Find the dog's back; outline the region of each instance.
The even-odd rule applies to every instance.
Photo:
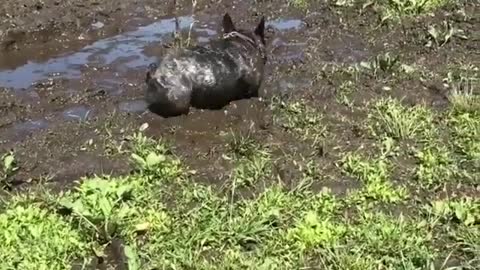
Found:
[[[258,95],[258,88],[263,76],[263,66],[265,62],[263,50],[263,43],[259,44],[254,36],[230,30],[230,36],[218,40],[214,40],[204,46],[197,46],[186,48],[177,48],[172,50],[163,58],[158,67],[147,74],[147,83],[150,87],[147,91],[147,102],[169,108],[165,103],[178,103],[180,106],[173,106],[174,110],[187,106],[186,103],[199,108],[220,108],[234,100],[251,97]],[[148,91],[156,93],[148,93]]]

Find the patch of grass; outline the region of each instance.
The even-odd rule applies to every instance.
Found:
[[[461,198],[433,200],[431,204],[424,207],[425,212],[433,227],[437,228],[434,237],[445,241],[446,237],[449,237],[453,243],[449,243],[445,252],[449,252],[449,256],[451,255],[455,256],[457,260],[462,261],[461,265],[466,269],[477,269],[480,265],[480,260],[478,256],[480,249],[480,232],[478,224],[480,224],[480,202],[478,198],[466,197]]]
[[[426,14],[453,2],[454,1],[448,0],[375,0],[366,2],[370,5],[375,5],[378,10],[380,10],[382,18],[381,19],[383,22],[389,20],[398,20],[404,17],[413,16],[417,16]]]
[[[59,204],[70,212],[72,217],[76,217],[80,225],[95,235],[95,238],[102,242],[109,242],[118,232],[118,227],[134,214],[134,212],[129,202],[129,198],[133,196],[134,186],[140,184],[132,179],[117,179],[114,182],[109,179],[94,178],[83,181],[77,189],[73,192],[68,192],[59,199]]]
[[[391,74],[400,69],[401,67],[400,62],[400,58],[398,55],[394,55],[388,52],[386,53],[377,55],[373,60],[365,62],[361,62],[357,68],[358,69],[368,73],[369,74],[373,74],[374,77],[377,78],[382,74]]]
[[[16,161],[15,156],[13,152],[10,152],[5,154],[0,157],[0,160],[2,164],[0,174],[0,189],[7,188],[9,187],[8,179],[19,169],[17,165],[16,166]]]
[[[299,9],[304,10],[308,9],[308,8],[310,5],[310,0],[288,0],[288,5],[292,6]]]
[[[347,229],[345,225],[331,220],[331,218],[320,216],[315,211],[307,211],[302,218],[298,220],[293,228],[289,230],[287,237],[293,244],[297,245],[299,249],[304,250],[312,249],[318,247],[331,248],[339,245],[342,238],[344,238],[347,231]]]
[[[473,90],[464,90],[454,89],[449,96],[449,100],[456,111],[473,112],[480,111],[480,95],[474,93]]]
[[[368,116],[369,124],[371,130],[374,136],[387,136],[396,139],[404,139],[427,138],[431,136],[434,131],[434,127],[433,122],[434,118],[432,113],[426,106],[419,105],[411,107],[407,107],[397,100],[392,98],[383,98],[376,101],[372,104],[370,112]]]
[[[122,177],[110,177],[106,176],[83,179],[75,189],[48,199],[48,203],[32,207],[54,217],[54,222],[41,216],[41,224],[63,224],[48,233],[59,234],[68,229],[62,239],[55,240],[59,247],[76,247],[68,241],[75,239],[80,247],[68,257],[45,257],[46,264],[58,261],[67,265],[74,259],[90,257],[86,248],[95,249],[95,256],[103,257],[102,250],[114,237],[125,241],[125,255],[128,259],[129,269],[176,268],[229,269],[297,269],[312,267],[335,270],[342,269],[424,269],[439,256],[434,248],[436,239],[432,235],[435,222],[422,216],[408,217],[389,214],[379,208],[406,201],[409,197],[404,187],[395,187],[391,178],[393,166],[389,159],[399,153],[396,139],[386,137],[382,142],[377,158],[365,158],[357,154],[346,154],[341,169],[365,184],[361,190],[339,197],[327,189],[315,193],[307,186],[317,180],[318,169],[312,161],[299,170],[298,186],[289,190],[280,183],[266,180],[263,191],[252,197],[234,200],[231,192],[221,193],[208,186],[192,182],[194,176],[169,149],[163,140],[154,141],[139,133],[130,138],[132,159],[137,168],[132,174]],[[259,180],[271,177],[271,153],[250,136],[234,137],[229,144],[229,157],[237,163],[232,176],[236,184],[255,185]],[[452,208],[434,217],[442,216],[445,225],[456,216],[460,217],[464,226],[475,228],[478,217],[475,203],[465,202],[464,206],[448,205]],[[460,253],[471,260],[470,251],[478,247],[475,242],[475,230],[453,232],[464,245]],[[39,238],[28,242],[29,247],[43,246],[44,240]],[[28,227],[35,227],[32,222],[20,221]],[[12,268],[14,261],[6,261],[5,266]],[[51,214],[52,207],[63,215]],[[12,218],[8,218],[10,229],[12,222]]]
[[[336,93],[336,98],[339,103],[348,107],[351,108],[353,107],[353,102],[350,98],[351,94],[355,92],[355,87],[354,82],[350,81],[345,81],[347,82],[342,83],[338,89]]]
[[[460,226],[454,233],[454,237],[456,242],[458,243],[462,261],[465,269],[480,269],[480,257],[477,255],[480,254],[480,226],[473,227],[469,226]]]
[[[242,136],[242,135],[239,136],[235,135],[232,131],[232,137],[229,143],[228,144],[228,151],[232,153],[233,153],[233,157],[230,158],[237,158],[237,159],[241,158],[246,157],[246,158],[254,156],[257,152],[262,150],[262,147],[257,142],[251,135],[252,134],[247,134],[246,136]]]
[[[380,213],[365,213],[356,221],[359,225],[353,226],[351,238],[356,245],[351,246],[353,252],[362,254],[373,259],[378,268],[381,265],[387,269],[416,269],[428,266],[429,264],[436,256],[435,252],[430,245],[431,237],[428,224],[420,220],[410,219],[405,218],[401,215],[398,217],[390,216]]]
[[[446,223],[451,222],[459,222],[467,226],[475,226],[476,224],[480,224],[480,200],[469,197],[459,199],[451,200],[437,200],[432,202],[431,206],[426,207],[428,213],[438,220],[438,222]]]
[[[363,159],[360,155],[353,153],[346,155],[341,161],[342,167],[345,171],[345,172],[361,181],[365,185],[360,192],[354,193],[353,200],[367,200],[375,202],[394,203],[405,200],[408,196],[407,190],[399,186],[398,188],[394,187],[390,179],[391,164],[385,159],[381,158],[370,160]]]
[[[460,153],[465,161],[468,163],[473,162],[480,160],[480,112],[475,112],[473,113],[465,113],[451,114],[448,120],[449,129],[451,133],[452,143],[456,152]]]
[[[479,93],[480,77],[479,68],[473,65],[462,65],[462,66],[449,69],[449,71],[444,81],[451,90],[448,97],[454,110],[458,112],[465,112],[474,113],[480,111],[480,91]]]
[[[0,214],[0,269],[46,269],[69,269],[75,261],[88,257],[91,246],[81,234],[67,221],[62,219],[62,217],[48,210],[40,208],[34,205],[23,206],[18,204],[13,205],[8,205]]]
[[[327,133],[327,127],[322,121],[323,117],[321,113],[317,110],[303,102],[299,101],[292,102],[278,101],[274,101],[273,105],[275,112],[275,116],[274,121],[287,131],[299,135],[302,140],[310,140],[317,142]]]
[[[464,35],[464,31],[455,27],[448,21],[444,21],[441,26],[435,25],[431,25],[428,27],[427,36],[428,41],[426,45],[428,47],[440,48],[449,42],[454,38],[466,39],[468,38]]]
[[[140,173],[146,177],[150,177],[153,180],[157,179],[162,181],[175,179],[181,176],[184,168],[182,168],[180,160],[172,154],[168,145],[164,140],[155,141],[145,136],[141,133],[137,133],[130,138],[133,143],[133,147],[131,157],[132,159],[139,169]]]
[[[265,151],[259,151],[246,158],[242,158],[236,161],[236,165],[234,169],[233,176],[234,185],[238,187],[241,186],[251,186],[257,183],[262,180],[264,181],[271,176],[272,172],[271,163],[271,158],[269,153]]]
[[[428,145],[416,153],[416,157],[418,161],[417,168],[415,174],[417,180],[422,187],[427,188],[437,187],[443,184],[451,182],[455,176],[455,174],[458,170],[455,165],[455,161],[447,147],[443,146]]]
[[[272,170],[272,166],[271,155],[266,147],[262,146],[249,135],[245,136],[237,136],[233,135],[229,145],[229,152],[233,154],[230,156],[224,155],[224,158],[229,159],[234,161],[234,169],[232,173],[232,179],[234,188],[248,186],[252,186],[260,181],[266,181],[271,176]]]

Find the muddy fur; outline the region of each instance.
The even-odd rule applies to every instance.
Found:
[[[145,98],[151,111],[165,117],[188,114],[190,107],[205,109],[220,109],[235,100],[256,97],[264,76],[264,67],[267,59],[266,54],[264,33],[265,27],[264,17],[253,32],[240,29],[236,29],[228,12],[223,18],[223,27],[224,33],[222,37],[203,46],[195,46],[184,48],[173,48],[165,55],[159,64],[151,64],[146,76],[147,88]]]

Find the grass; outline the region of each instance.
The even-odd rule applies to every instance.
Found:
[[[207,186],[193,182],[188,168],[173,154],[165,140],[154,141],[137,132],[130,139],[131,158],[137,169],[134,174],[122,177],[99,176],[81,180],[76,188],[65,193],[51,194],[46,191],[27,198],[17,195],[3,204],[4,213],[0,215],[0,225],[9,234],[2,234],[1,269],[8,269],[20,265],[26,269],[49,266],[53,269],[61,269],[94,256],[104,256],[104,250],[114,238],[122,238],[126,245],[124,256],[128,259],[129,269],[177,268],[226,269],[287,269],[318,266],[327,269],[414,269],[432,267],[436,260],[448,260],[448,256],[436,248],[442,240],[438,231],[448,228],[452,236],[448,243],[462,243],[456,254],[473,265],[476,259],[471,253],[478,250],[479,201],[473,198],[447,202],[435,200],[422,206],[426,214],[409,216],[389,211],[387,206],[403,205],[411,200],[408,189],[393,180],[394,158],[398,152],[396,139],[388,138],[381,141],[378,155],[368,157],[356,152],[347,153],[339,164],[342,171],[362,183],[362,188],[350,191],[345,197],[338,197],[328,189],[318,192],[299,186],[290,190],[281,182],[276,181],[269,170],[271,162],[269,151],[251,136],[233,137],[229,144],[231,156],[234,161],[232,190],[242,185],[253,185],[261,179],[265,180],[265,189],[250,199],[231,200],[232,193],[221,193]],[[417,158],[422,161],[417,174],[419,181],[429,184],[449,175],[442,170],[454,162],[447,153],[450,149],[439,147],[421,151]],[[413,127],[402,122],[409,117],[394,118],[397,128],[387,129],[387,134],[400,138],[422,134],[423,127]],[[423,109],[402,110],[394,100],[380,100],[378,104],[388,104],[400,113],[425,116]],[[301,134],[312,128],[311,121],[301,121],[293,117],[291,123],[292,129]],[[390,122],[378,117],[377,124],[390,126]],[[283,108],[289,113],[291,107],[287,105]],[[20,258],[16,250],[22,250]]]
[[[195,182],[195,175],[175,154],[165,139],[154,140],[139,132],[129,137],[122,151],[129,153],[136,170],[132,174],[124,176],[98,176],[80,180],[74,189],[61,193],[52,193],[47,190],[11,196],[1,204],[0,225],[5,233],[0,235],[2,239],[0,269],[48,269],[65,269],[72,265],[88,264],[93,257],[106,257],[113,239],[121,239],[125,243],[124,256],[130,269],[178,268],[223,269],[296,269],[314,267],[325,269],[437,269],[438,263],[453,263],[471,269],[478,265],[480,210],[479,198],[467,196],[438,199],[434,192],[447,183],[461,183],[473,189],[478,183],[478,170],[470,165],[478,159],[477,145],[479,116],[477,112],[461,110],[454,106],[438,115],[425,106],[407,106],[392,98],[379,98],[365,108],[369,111],[367,122],[374,144],[341,154],[336,170],[360,184],[359,188],[349,189],[342,197],[327,188],[317,191],[309,187],[321,179],[322,171],[309,156],[304,160],[306,165],[291,168],[294,186],[282,182],[273,174],[274,158],[292,159],[288,155],[276,157],[266,144],[249,133],[242,136],[232,134],[224,158],[232,161],[229,191],[225,192]],[[314,109],[299,101],[286,101],[277,107],[277,128],[296,135],[306,142],[325,132],[321,115]],[[400,157],[414,159],[411,183],[403,183],[396,173]],[[255,188],[261,183],[264,187],[247,198],[233,199],[241,187]],[[5,168],[16,168],[11,158],[4,158]],[[412,151],[403,151],[405,141],[413,142]],[[418,201],[418,191],[433,193]],[[441,249],[445,245],[451,248]]]
[[[464,31],[455,27],[450,23],[448,21],[444,21],[442,25],[438,26],[430,25],[428,28],[427,35],[428,41],[426,45],[428,47],[433,47],[438,48],[443,46],[449,42],[454,38],[469,39],[464,33]]]
[[[317,143],[321,138],[325,136],[327,131],[327,126],[322,121],[323,116],[320,112],[310,105],[306,104],[305,102],[295,101],[282,101],[274,100],[272,104],[273,109],[275,112],[275,117],[274,121],[286,131],[298,136],[303,140],[309,140]]]
[[[449,70],[444,80],[451,90],[448,98],[455,110],[459,112],[467,112],[472,113],[477,112],[480,108],[480,103],[479,86],[480,78],[479,67],[472,65],[462,65],[459,67],[449,69]]]
[[[418,137],[428,137],[430,133],[432,133],[435,127],[432,125],[433,115],[426,107],[421,105],[410,107],[405,106],[398,100],[391,98],[382,98],[372,103],[372,109],[368,115],[369,121],[369,126],[374,136],[388,136],[397,139],[410,139]]]
[[[90,255],[89,253],[91,245],[81,231],[76,230],[68,220],[64,219],[59,215],[51,212],[46,209],[34,204],[16,204],[12,203],[5,206],[0,216],[0,240],[2,244],[0,255],[0,268],[5,269],[68,269],[75,260],[85,258]]]
[[[381,17],[381,21],[383,22],[391,20],[397,21],[401,20],[406,17],[416,17],[430,13],[442,7],[455,2],[450,0],[389,0],[385,1],[381,0],[376,0],[372,1],[361,1],[367,4],[363,6],[374,6],[378,10]]]
[[[455,174],[458,170],[455,166],[454,160],[451,154],[445,146],[429,146],[416,153],[416,157],[418,161],[418,166],[416,170],[415,177],[419,184],[427,187],[431,187],[452,181]]]
[[[408,198],[408,192],[402,187],[395,187],[390,177],[391,165],[386,159],[381,158],[370,160],[363,158],[357,154],[347,154],[341,162],[342,166],[346,173],[362,182],[364,187],[359,191],[353,193],[351,197],[352,200],[359,201],[367,203],[371,202],[378,203],[395,203],[400,202]]]
[[[333,5],[340,7],[354,7],[358,6],[363,10],[368,8],[372,8],[377,12],[380,17],[380,19],[383,23],[389,21],[400,21],[405,18],[422,16],[433,12],[438,9],[448,5],[457,3],[453,0],[374,0],[370,1],[364,0],[335,0],[337,1],[332,1]],[[292,2],[304,3],[306,1],[300,0]]]
[[[288,4],[293,7],[298,8],[302,10],[306,10],[310,5],[311,4],[309,0],[288,0]]]
[[[11,151],[1,156],[0,160],[1,160],[2,165],[0,173],[0,188],[6,188],[10,187],[9,178],[14,175],[16,171],[20,168],[17,167],[14,153]]]

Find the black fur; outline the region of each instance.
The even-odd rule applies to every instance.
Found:
[[[235,100],[253,97],[257,97],[259,88],[263,80],[265,63],[267,59],[266,54],[264,33],[265,29],[265,21],[263,17],[254,31],[248,31],[236,28],[227,12],[223,18],[223,35],[220,39],[214,40],[203,46],[195,46],[184,48],[172,48],[158,64],[151,64],[146,75],[147,88],[145,98],[151,111],[165,117],[187,114],[191,106],[206,109],[220,109]]]

